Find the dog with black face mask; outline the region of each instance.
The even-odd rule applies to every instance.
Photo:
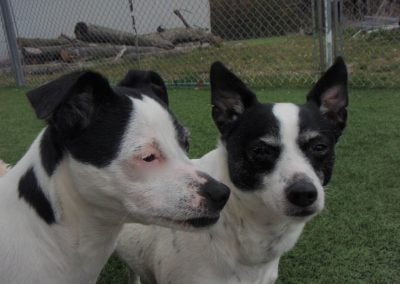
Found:
[[[21,160],[8,171],[3,164],[3,175],[0,179],[0,283],[94,283],[102,268],[115,247],[117,237],[124,223],[131,222],[160,225],[185,230],[191,230],[213,224],[218,220],[220,211],[229,197],[229,189],[204,172],[199,171],[187,157],[187,133],[168,109],[168,95],[163,81],[158,74],[150,71],[135,71],[131,70],[117,87],[111,87],[107,79],[95,72],[85,71],[68,74],[29,92],[27,96],[38,117],[46,121],[46,125]]]
[[[334,148],[346,124],[348,99],[347,92],[347,72],[343,58],[338,58],[331,68],[323,75],[308,94],[306,103],[302,105],[287,103],[263,104],[258,101],[255,94],[236,76],[221,63],[217,62],[212,65],[210,77],[212,97],[212,117],[221,135],[218,147],[194,162],[203,170],[232,189],[232,194],[216,225],[200,233],[181,232],[155,226],[126,225],[119,238],[117,252],[132,270],[132,281],[138,275],[143,283],[193,283],[227,284],[238,283],[272,283],[278,278],[278,266],[280,257],[294,246],[307,222],[324,208],[324,187],[330,180],[334,163]]]

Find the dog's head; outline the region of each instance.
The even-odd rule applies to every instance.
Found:
[[[302,105],[287,103],[263,104],[258,102],[255,94],[247,88],[245,84],[221,63],[217,62],[212,65],[210,77],[212,93],[212,117],[221,134],[221,141],[227,152],[228,169],[231,181],[242,192],[251,192],[255,194],[258,200],[262,200],[270,216],[302,220],[321,211],[324,205],[324,191],[323,186],[327,184],[331,177],[334,161],[334,148],[346,124],[346,108],[348,103],[347,90],[347,73],[345,64],[342,58],[338,58],[331,68],[324,74],[308,94],[306,103]]]
[[[74,188],[89,203],[115,216],[129,216],[128,221],[184,228],[199,227],[215,223],[229,196],[229,189],[206,174],[197,170],[191,163],[187,156],[188,140],[187,133],[168,110],[168,95],[163,81],[158,74],[150,71],[130,71],[117,87],[112,88],[104,77],[97,73],[89,71],[70,73],[27,93],[27,95],[38,117],[46,120],[48,125],[42,136],[40,149],[41,160],[44,170],[50,177],[57,174],[57,168],[66,169]]]

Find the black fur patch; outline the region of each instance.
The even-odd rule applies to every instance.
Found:
[[[40,147],[42,163],[44,168],[49,176],[52,175],[56,167],[61,160],[66,150],[78,161],[91,164],[98,167],[103,167],[108,165],[118,154],[120,145],[132,112],[133,106],[131,101],[125,96],[120,96],[116,95],[114,98],[105,104],[97,106],[89,124],[82,130],[77,129],[73,132],[59,131],[55,126],[50,124],[43,135]]]
[[[50,176],[53,174],[56,167],[62,158],[62,151],[60,147],[56,141],[54,141],[54,134],[52,134],[53,131],[51,127],[48,127],[45,131],[42,137],[40,144],[40,152],[42,164],[48,175]]]
[[[98,105],[90,123],[80,134],[70,139],[67,137],[64,141],[65,148],[75,159],[84,163],[88,163],[98,167],[103,167],[108,165],[118,154],[122,139],[133,110],[133,105],[127,96],[117,95],[105,104]]]
[[[37,179],[33,171],[33,168],[31,168],[20,178],[18,190],[19,192],[19,198],[23,198],[36,212],[46,223],[50,225],[55,223],[55,217],[54,212],[48,199],[47,199],[38,183]]]
[[[334,147],[337,140],[336,135],[336,127],[328,119],[323,116],[315,105],[311,104],[307,104],[300,106],[299,119],[299,138],[301,138],[303,133],[310,131],[314,131],[320,133],[317,137],[308,141],[303,141],[299,140],[298,143],[300,148],[308,159],[316,172],[320,175],[323,180],[323,185],[326,185],[329,181],[331,177],[334,163]],[[323,151],[317,151],[313,150],[318,145],[323,145],[327,148]]]
[[[228,155],[228,163],[230,176],[234,184],[239,188],[243,190],[254,190],[260,188],[264,176],[273,170],[280,153],[280,148],[268,149],[271,153],[261,156],[257,154],[256,147],[260,148],[269,145],[258,145],[258,143],[262,143],[259,139],[265,136],[272,136],[279,137],[279,123],[272,112],[273,104],[263,104],[257,103],[256,105],[246,110],[233,124],[231,130],[227,136],[222,138],[226,146]]]
[[[134,70],[130,70],[126,75],[124,79],[117,86],[125,87],[137,90],[141,93],[147,94],[151,94],[156,96],[167,105],[169,104],[167,90],[165,84],[163,80],[158,73],[152,71]]]

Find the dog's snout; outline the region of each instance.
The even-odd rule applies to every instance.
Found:
[[[287,188],[286,192],[288,200],[293,204],[302,207],[306,207],[314,203],[317,198],[317,190],[315,186],[311,183],[307,181],[298,181]]]
[[[221,210],[225,205],[230,195],[230,189],[225,185],[224,184],[217,181],[210,177],[208,177],[207,182],[202,185],[199,190],[199,194],[206,198],[212,205],[216,210]]]

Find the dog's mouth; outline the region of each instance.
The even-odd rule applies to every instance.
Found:
[[[215,217],[203,217],[190,219],[186,221],[185,222],[196,228],[200,228],[212,225],[216,223],[218,221],[219,217],[219,216]]]
[[[186,220],[175,220],[168,218],[159,218],[163,221],[160,223],[163,223],[169,227],[173,226],[179,228],[186,230],[188,230],[207,227],[212,225],[216,223],[219,219],[219,214],[218,216],[202,217],[191,218]]]
[[[318,211],[313,208],[300,208],[302,209],[297,208],[296,209],[292,209],[288,211],[287,215],[291,217],[308,217],[313,215]]]

